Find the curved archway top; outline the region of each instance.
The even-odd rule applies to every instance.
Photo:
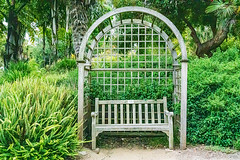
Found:
[[[103,32],[99,32],[97,36],[94,39],[91,44],[91,46],[86,46],[89,48],[88,53],[85,53],[84,56],[90,63],[92,56],[93,50],[94,50],[96,46],[99,41],[105,34],[119,26],[129,24],[135,24],[148,27],[149,28],[150,28],[160,35],[164,40],[168,46],[168,48],[171,52],[173,60],[173,64],[178,64],[177,57],[178,57],[177,53],[174,49],[174,46],[171,40],[167,34],[160,28],[152,23],[139,19],[123,19],[125,20],[115,22],[111,25],[109,25],[103,29]]]
[[[132,7],[125,7],[119,8],[107,13],[101,17],[96,21],[93,24],[88,30],[85,35],[83,39],[80,47],[80,51],[78,57],[78,61],[82,61],[84,57],[84,54],[87,43],[88,40],[93,31],[105,20],[117,14],[128,12],[139,12],[151,15],[157,18],[165,23],[172,31],[178,40],[180,47],[182,55],[182,61],[187,61],[187,53],[185,44],[183,38],[181,34],[175,25],[166,17],[160,13],[151,9],[146,8],[142,7],[130,6]]]

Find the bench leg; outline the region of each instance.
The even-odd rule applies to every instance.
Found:
[[[94,113],[92,113],[92,150],[95,150],[96,148],[96,135],[97,137],[96,130],[96,114]]]
[[[169,149],[173,150],[174,148],[174,143],[173,130],[173,122],[172,118],[173,117],[169,118]]]
[[[169,132],[169,149],[173,150],[174,149],[173,146],[173,133]]]
[[[92,150],[95,150],[96,148],[96,134],[92,132]]]

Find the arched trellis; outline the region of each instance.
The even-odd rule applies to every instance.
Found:
[[[79,78],[78,85],[79,83],[78,96],[78,118],[79,122],[85,122],[85,116],[84,106],[86,106],[86,102],[84,98],[84,80],[89,71],[94,70],[90,68],[92,61],[92,56],[101,38],[105,36],[108,32],[120,26],[131,24],[140,25],[150,28],[160,35],[163,39],[171,53],[173,62],[172,61],[173,71],[172,69],[173,74],[174,92],[177,92],[174,94],[180,94],[179,99],[181,102],[181,122],[180,137],[181,139],[180,146],[182,149],[186,148],[186,130],[187,92],[187,54],[186,49],[183,38],[178,30],[174,24],[167,18],[161,14],[153,10],[147,8],[139,7],[123,7],[110,12],[99,18],[89,29],[83,39],[77,61],[79,70]],[[127,12],[131,13],[136,12],[143,13],[143,18],[144,14],[153,16],[153,17],[158,19],[165,23],[171,30],[174,34],[178,41],[180,48],[182,56],[181,65],[181,85],[177,84],[177,80],[179,67],[177,60],[177,54],[175,50],[175,46],[172,44],[171,40],[168,35],[152,22],[152,23],[144,21],[143,19],[122,19],[121,14]],[[109,20],[110,25],[101,30],[98,35],[93,38],[91,45],[88,45],[88,42],[94,30],[100,26],[105,20]],[[120,21],[112,22],[111,17],[116,15],[120,15]],[[81,126],[80,131],[80,138],[83,139],[83,126]],[[115,68],[105,68],[101,70],[107,70],[116,71]],[[153,67],[148,69],[150,71],[154,70]],[[127,70],[121,69],[117,71],[125,71]],[[159,73],[162,68],[158,68]],[[146,37],[146,31],[145,34]]]
[[[137,19],[128,19],[120,21],[119,21],[112,24],[103,29],[102,32],[101,32],[95,37],[93,42],[92,42],[91,46],[86,46],[90,49],[89,50],[86,55],[85,53],[86,59],[90,61],[92,57],[92,52],[96,46],[96,45],[100,39],[104,36],[104,33],[106,33],[115,28],[122,25],[137,24],[148,27],[152,29],[158,33],[164,40],[165,41],[166,41],[173,58],[173,64],[178,64],[177,59],[177,54],[175,50],[174,51],[174,46],[171,40],[167,34],[157,26],[153,24],[143,20]]]

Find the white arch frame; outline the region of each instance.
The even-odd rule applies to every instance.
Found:
[[[78,83],[78,121],[81,122],[83,121],[83,117],[84,95],[84,77],[85,71],[84,73],[85,64],[84,55],[88,40],[90,36],[97,27],[105,20],[117,14],[128,12],[132,13],[133,12],[138,12],[154,16],[156,18],[157,18],[165,23],[172,31],[178,40],[182,55],[181,66],[181,118],[180,139],[180,148],[185,150],[186,146],[186,137],[187,115],[187,61],[188,63],[186,47],[183,38],[181,34],[175,25],[166,17],[160,13],[150,9],[142,7],[130,6],[131,7],[127,7],[119,8],[107,13],[101,17],[89,28],[84,37],[81,44],[80,49],[79,55],[77,56],[78,68],[79,69],[78,76],[79,74]],[[80,133],[79,135],[80,139],[83,139],[83,127],[80,127]]]
[[[138,19],[124,19],[126,20],[118,21],[116,22],[111,25],[108,26],[103,29],[104,33],[101,32],[94,38],[96,38],[92,43],[90,47],[91,49],[86,54],[86,58],[90,60],[91,60],[92,52],[95,49],[96,45],[100,39],[104,36],[104,34],[117,27],[122,25],[131,24],[138,24],[144,26],[145,26],[152,29],[160,35],[162,35],[161,36],[167,44],[172,55],[173,60],[173,64],[178,64],[177,59],[177,54],[175,50],[174,51],[174,46],[171,40],[167,34],[157,26],[152,23]]]

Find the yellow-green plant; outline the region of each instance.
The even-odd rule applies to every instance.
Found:
[[[39,78],[31,79],[33,78],[28,78],[21,81],[18,80],[13,83],[6,83],[0,87],[0,159],[64,159],[75,155],[80,142],[79,142],[77,134],[78,126],[77,120],[76,103],[77,100],[70,89],[63,87],[58,87],[52,83],[50,83]]]
[[[42,76],[45,71],[45,69],[40,69],[39,63],[38,65],[34,59],[32,59],[27,62],[20,61],[16,63],[10,63],[8,69],[5,70],[2,74],[0,78],[0,84],[3,84],[5,82],[14,82],[16,80],[20,80],[24,78],[25,77],[38,77]]]

